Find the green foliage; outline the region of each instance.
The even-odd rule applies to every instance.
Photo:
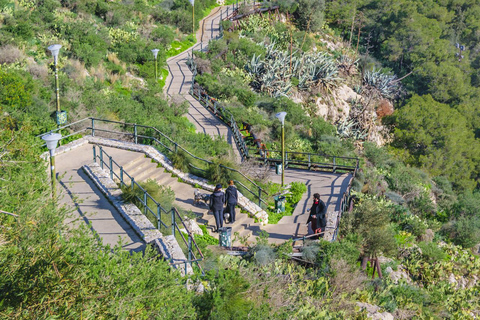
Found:
[[[354,228],[361,238],[362,244],[362,253],[367,256],[375,256],[381,252],[385,255],[392,254],[396,249],[393,231],[389,227],[389,212],[391,209],[381,203],[369,198],[365,198],[360,201],[354,209],[355,220],[354,221]]]
[[[450,238],[455,244],[460,245],[465,248],[470,248],[479,243],[480,241],[480,219],[476,216],[460,216],[460,217],[443,226],[442,232]]]
[[[307,190],[307,188],[305,184],[303,183],[297,182],[293,182],[289,185],[291,185],[290,189],[291,195],[291,202],[294,204],[298,203],[301,199],[303,195]]]
[[[3,160],[22,161],[21,165],[14,163],[0,167],[0,175],[5,178],[15,177],[15,183],[0,178],[1,197],[0,206],[3,210],[17,214],[18,219],[1,213],[0,222],[3,227],[0,233],[0,285],[2,296],[1,318],[77,318],[81,317],[94,318],[129,317],[140,318],[165,318],[188,317],[196,314],[191,302],[191,293],[178,284],[178,274],[172,272],[165,261],[156,258],[156,253],[147,247],[145,253],[131,253],[122,249],[122,243],[114,248],[101,245],[86,226],[75,229],[64,224],[68,214],[66,208],[58,205],[51,199],[51,190],[44,161],[39,158],[38,141],[33,138],[31,127],[23,126],[21,130],[14,132],[4,130],[0,134],[2,146],[14,136],[13,142],[7,146],[8,154],[4,155]]]
[[[298,0],[298,8],[294,14],[296,24],[299,29],[309,31],[315,32],[320,31],[323,26],[324,20],[325,0]]]
[[[439,248],[437,244],[433,242],[425,243],[427,242],[420,242],[418,245],[422,251],[422,255],[423,257],[427,262],[434,263],[438,261],[444,260],[447,256],[445,252],[440,248]]]
[[[246,299],[246,291],[249,287],[249,283],[245,279],[238,270],[226,269],[208,271],[207,276],[210,280],[211,289],[206,291],[204,294],[194,297],[193,303],[197,311],[197,315],[199,319],[236,319],[248,317],[249,312],[255,307],[254,303]]]
[[[232,179],[232,171],[225,167],[233,168],[234,167],[232,163],[226,160],[222,159],[213,159],[211,164],[208,165],[207,173],[206,174],[208,179],[215,184],[219,183],[225,186],[228,185],[228,181]]]
[[[194,235],[195,242],[196,242],[200,250],[205,254],[205,249],[206,251],[207,246],[213,245],[217,245],[219,244],[219,240],[213,236],[209,235],[208,231],[205,225],[199,225],[200,229],[203,231],[203,235],[197,235],[199,234]]]
[[[145,182],[140,182],[139,184],[143,189],[136,187],[132,190],[131,186],[123,188],[122,196],[125,201],[132,202],[138,204],[140,200],[137,199],[143,199],[144,194],[144,190],[152,197],[161,204],[162,208],[168,211],[173,207],[173,203],[175,199],[175,195],[173,191],[170,187],[166,187],[158,184],[156,180],[149,179]],[[150,207],[156,209],[156,207],[150,199],[148,199],[147,202]]]
[[[171,157],[170,155],[170,159],[172,162],[174,167],[179,170],[183,172],[188,173],[190,169],[190,157],[187,153],[180,149],[176,152],[172,153]]]
[[[408,150],[404,157],[408,163],[424,167],[433,175],[443,175],[453,182],[457,188],[470,189],[476,184],[472,180],[475,176],[476,163],[479,163],[480,155],[480,147],[479,142],[475,140],[473,133],[469,130],[465,119],[461,114],[445,105],[434,101],[431,96],[413,96],[404,107],[397,111],[396,116],[398,125],[395,130],[395,140],[393,144],[396,148]]]

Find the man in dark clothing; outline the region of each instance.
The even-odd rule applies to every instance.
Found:
[[[216,224],[216,230],[214,231],[218,232],[219,228],[223,227],[223,206],[225,202],[225,193],[221,190],[222,186],[221,184],[217,184],[215,189],[210,198],[209,208],[213,213],[215,218]]]
[[[238,193],[233,181],[234,180],[229,180],[229,185],[226,190],[225,194],[225,203],[227,207],[227,211],[230,215],[230,223],[234,223],[235,221],[235,208],[238,202]]]
[[[310,210],[310,214],[307,223],[311,222],[311,228],[315,234],[317,230],[321,228],[320,232],[325,230],[326,225],[326,221],[325,212],[326,206],[324,202],[320,199],[320,194],[316,193],[312,196],[314,197],[314,202]]]

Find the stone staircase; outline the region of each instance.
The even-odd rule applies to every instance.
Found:
[[[195,206],[193,202],[195,187],[185,183],[179,182],[177,177],[172,177],[171,173],[167,171],[142,153],[128,151],[124,151],[121,157],[113,158],[119,165],[123,167],[124,171],[134,178],[138,182],[143,182],[149,179],[156,180],[158,184],[172,189],[175,194],[174,206],[187,212],[191,211],[197,218],[198,225],[206,225],[209,232],[213,237],[218,237],[218,234],[212,232],[215,226],[215,220],[213,214],[209,213],[207,205],[201,202]],[[236,213],[236,220],[234,224],[223,224],[227,227],[232,227],[232,240],[236,240],[232,245],[240,245],[239,238],[248,238],[248,242],[253,242],[260,231],[260,223],[257,223],[245,213],[241,213],[237,206]],[[211,193],[208,191],[200,190],[200,192]],[[109,153],[108,148],[104,149]],[[233,234],[238,233],[236,237]]]

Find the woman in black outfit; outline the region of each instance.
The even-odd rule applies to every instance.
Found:
[[[307,223],[311,222],[311,227],[313,231],[313,233],[317,233],[316,231],[321,228],[321,231],[324,231],[326,224],[325,212],[326,206],[324,202],[320,199],[320,194],[316,192],[313,196],[314,198],[314,202],[310,210],[310,214]]]
[[[225,203],[227,206],[227,212],[229,212],[230,216],[230,223],[234,223],[235,221],[235,208],[237,204],[238,200],[238,194],[237,189],[234,184],[233,180],[229,180],[229,185],[226,190],[225,195]]]
[[[225,202],[225,193],[221,190],[222,186],[221,184],[217,184],[215,189],[210,198],[209,208],[213,213],[215,218],[216,224],[216,230],[214,231],[218,232],[219,228],[223,227],[223,206]]]

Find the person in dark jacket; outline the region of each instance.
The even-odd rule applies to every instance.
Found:
[[[211,196],[210,197],[209,207],[210,209],[213,213],[215,218],[216,224],[216,230],[214,231],[218,232],[219,228],[223,227],[223,206],[225,202],[225,193],[221,190],[222,186],[221,184],[217,184],[215,189]]]
[[[312,196],[314,197],[314,201],[312,206],[310,210],[310,214],[308,219],[307,221],[307,225],[310,221],[313,232],[315,234],[317,230],[321,228],[323,232],[326,226],[326,221],[325,212],[326,206],[324,202],[320,199],[320,193],[316,193]]]
[[[227,211],[230,215],[230,223],[234,223],[235,221],[235,208],[238,202],[238,194],[237,189],[234,184],[233,180],[229,180],[229,185],[226,190],[225,195],[225,202]]]

